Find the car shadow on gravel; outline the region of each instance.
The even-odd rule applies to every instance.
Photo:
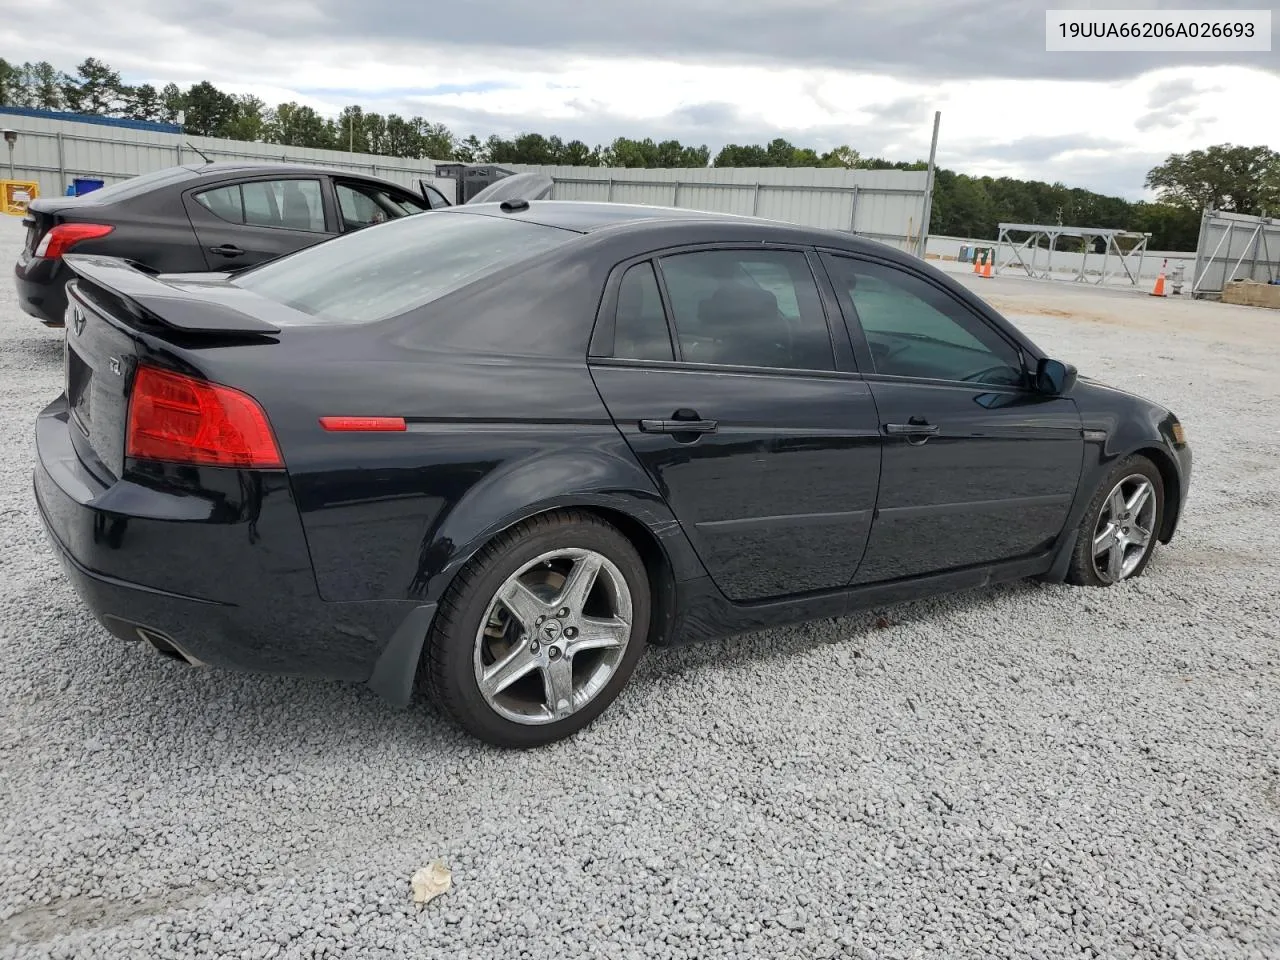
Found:
[[[238,673],[188,666],[161,658],[143,645],[116,640],[89,618],[87,611],[66,624],[59,645],[75,645],[81,653],[67,680],[51,673],[35,695],[44,710],[55,715],[93,703],[94,734],[86,749],[128,754],[139,733],[139,717],[153,718],[148,741],[152,750],[180,750],[189,761],[214,763],[231,754],[244,764],[285,757],[357,763],[366,761],[371,744],[381,753],[400,756],[449,755],[474,752],[478,744],[447,721],[430,700],[419,677],[411,704],[403,709],[388,705],[363,684]],[[940,620],[1050,588],[1024,581],[870,610],[839,618],[650,650],[623,694],[624,698],[661,696],[660,686],[684,674],[763,661],[781,661],[826,646],[846,644],[856,651],[874,649],[875,638],[894,628]],[[140,768],[150,762],[141,753],[135,759]]]
[[[638,690],[669,677],[731,663],[790,658],[822,647],[847,644],[854,649],[865,647],[883,631],[896,627],[938,621],[947,616],[996,604],[1002,599],[1025,597],[1053,587],[1033,581],[1018,581],[893,605],[870,608],[844,616],[791,626],[735,635],[722,640],[692,643],[651,649],[639,666],[632,683]]]

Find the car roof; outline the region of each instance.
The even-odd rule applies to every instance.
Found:
[[[183,164],[184,168],[199,176],[210,176],[248,172],[255,173],[320,173],[372,180],[384,181],[383,178],[359,171],[338,169],[321,164],[271,161],[217,161],[208,163],[193,163]]]
[[[533,223],[588,234],[600,231],[662,225],[674,226],[718,223],[759,230],[764,240],[821,245],[833,243],[891,259],[913,259],[891,246],[844,231],[820,228],[751,216],[663,206],[592,201],[534,200],[524,209],[504,209],[501,203],[464,204],[438,211],[442,213],[485,215],[522,220]]]

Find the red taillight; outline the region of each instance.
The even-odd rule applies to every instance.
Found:
[[[148,366],[138,367],[129,404],[126,455],[133,458],[202,465],[266,469],[283,467],[282,458],[264,411],[254,399],[241,391]]]
[[[371,417],[329,416],[320,418],[320,424],[325,431],[346,432],[388,432],[405,431],[407,427],[405,419],[401,417]]]
[[[55,226],[44,235],[34,252],[34,257],[43,258],[58,259],[74,245],[83,241],[103,237],[112,232],[114,227],[109,225],[86,223],[67,223]]]

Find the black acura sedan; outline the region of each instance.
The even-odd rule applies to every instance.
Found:
[[[376,177],[296,164],[225,162],[171,167],[125,180],[82,196],[49,197],[32,200],[25,218],[27,240],[14,268],[20,307],[48,326],[62,326],[66,305],[65,286],[72,274],[62,261],[67,253],[107,255],[129,260],[141,269],[154,273],[226,272],[257,264],[372,224],[450,205],[442,193],[421,181],[418,193]]]
[[[471,733],[494,744],[531,747],[582,729],[618,695],[646,647],[844,614],[854,608],[1030,577],[1102,588],[1143,573],[1157,544],[1172,539],[1188,493],[1192,458],[1179,420],[1157,404],[1078,376],[952,279],[919,260],[872,241],[773,222],[642,206],[517,200],[395,220],[227,277],[150,276],[114,258],[73,255],[63,394],[38,416],[35,494],[50,537],[79,593],[109,631],[193,664],[366,682],[393,703],[407,703],[420,671],[441,708]]]

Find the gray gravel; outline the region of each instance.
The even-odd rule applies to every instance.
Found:
[[[1257,311],[995,279],[980,288],[1018,313],[1033,336],[1097,374],[1174,405],[1188,426],[1197,456],[1194,501],[1175,545],[1159,552],[1144,579],[1106,592],[1023,584],[649,656],[618,703],[583,736],[536,753],[492,752],[445,726],[424,703],[393,712],[362,688],[190,670],[108,637],[78,603],[41,537],[30,490],[32,417],[60,388],[60,337],[19,314],[7,279],[0,292],[0,958],[613,957],[1275,958],[1280,955],[1280,596],[1280,402],[1280,318]],[[419,912],[410,902],[409,876],[440,855],[454,868],[454,889]],[[0,264],[13,262],[19,224],[0,222]]]

